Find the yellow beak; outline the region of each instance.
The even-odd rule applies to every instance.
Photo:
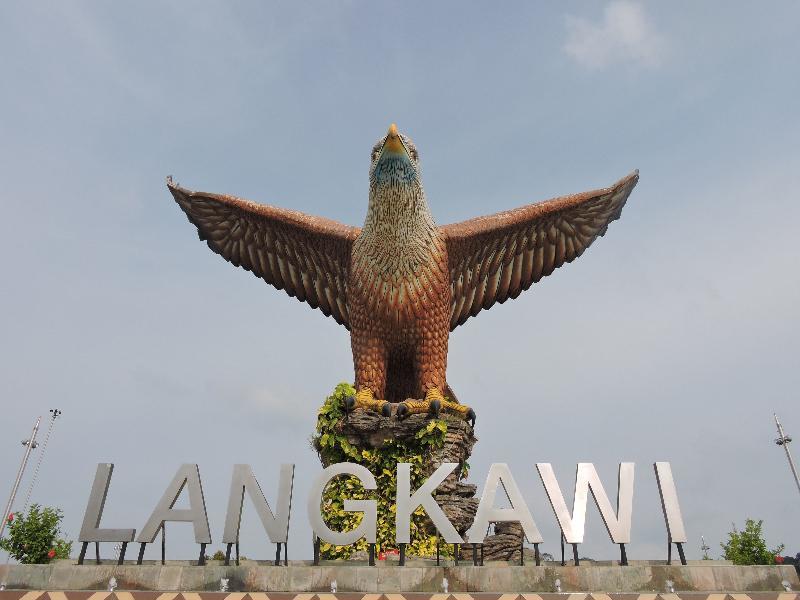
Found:
[[[384,146],[384,149],[398,153],[405,152],[405,149],[399,135],[396,124],[392,123],[389,128]]]

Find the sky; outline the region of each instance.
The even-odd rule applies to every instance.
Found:
[[[225,193],[361,225],[366,211],[370,149],[392,121],[416,142],[431,210],[442,225],[561,195],[607,186],[637,168],[641,178],[620,219],[582,256],[512,301],[483,312],[450,335],[448,382],[478,416],[470,480],[481,485],[492,462],[508,462],[545,540],[542,551],[557,553],[559,531],[533,464],[551,462],[570,506],[576,462],[594,462],[613,502],[618,462],[636,463],[631,559],[665,559],[667,539],[651,463],[671,461],[688,537],[687,557],[701,558],[701,534],[717,558],[733,523],[762,518],[768,544],[800,552],[800,500],[783,453],[775,444],[774,410],[790,433],[800,437],[800,290],[798,242],[790,224],[800,222],[799,4],[791,2],[505,2],[500,10],[487,4],[448,2],[169,3],[3,2],[0,6],[0,359],[0,500],[6,501],[35,416],[61,409],[31,500],[64,509],[64,533],[76,540],[97,462],[116,464],[103,526],[141,529],[180,463],[199,464],[215,551],[220,544],[232,464],[250,463],[269,500],[274,501],[280,462],[297,464],[289,558],[310,558],[312,551],[305,506],[311,480],[322,469],[309,444],[318,408],[337,383],[354,379],[348,333],[333,321],[208,251],[164,186],[168,174],[190,189]],[[617,558],[596,508],[590,502],[582,557]],[[252,510],[245,507],[242,553],[254,559],[274,557]],[[197,556],[189,524],[173,524],[168,537],[169,558]],[[20,509],[40,454],[35,451],[14,510]]]

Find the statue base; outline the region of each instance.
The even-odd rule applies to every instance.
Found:
[[[346,399],[355,392],[349,384],[340,384],[320,409],[314,446],[324,467],[343,461],[361,463],[378,478],[378,544],[380,550],[394,550],[394,516],[390,509],[394,499],[396,464],[400,462],[411,462],[417,479],[411,485],[418,485],[427,478],[443,463],[454,463],[460,465],[437,489],[435,499],[462,538],[473,522],[479,501],[476,497],[477,485],[465,482],[469,469],[468,460],[477,441],[472,424],[457,415],[443,413],[438,416],[426,414],[413,414],[403,418],[388,416],[369,410],[345,411]],[[406,556],[433,557],[455,557],[456,551],[460,559],[473,561],[473,547],[464,545],[459,547],[445,544],[438,536],[432,522],[425,516],[414,516],[412,520],[411,543],[406,549]],[[492,534],[487,536],[481,550],[482,561],[500,560],[520,562],[523,539],[521,527],[515,524],[497,524]],[[367,559],[367,546],[363,541],[355,547],[347,548],[321,544],[321,558],[337,559],[344,558]],[[333,508],[325,518],[338,530],[346,530],[351,523]]]
[[[359,449],[378,450],[392,443],[410,444],[428,426],[432,418],[428,415],[413,415],[401,420],[394,417],[383,417],[377,413],[366,411],[355,411],[345,416],[341,421],[340,430],[350,444]],[[474,445],[477,441],[473,427],[468,422],[456,416],[444,414],[437,418],[447,424],[447,429],[441,446],[432,448],[426,458],[424,473],[427,478],[441,463],[450,462],[467,465]],[[454,475],[447,479],[438,489],[435,498],[448,518],[463,537],[473,520],[478,507],[477,486],[459,479]],[[484,562],[498,560],[519,562],[523,539],[522,528],[517,524],[497,524],[493,534],[486,537],[483,549]],[[459,548],[460,559],[472,561],[472,548],[465,545]],[[452,548],[448,548],[446,554],[452,557]],[[467,468],[461,472],[466,476]]]

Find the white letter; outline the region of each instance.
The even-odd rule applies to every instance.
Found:
[[[180,467],[136,540],[140,543],[152,543],[158,531],[166,521],[192,522],[194,530],[195,543],[204,544],[211,543],[211,539],[198,464],[185,464]],[[185,486],[188,488],[190,504],[189,509],[172,509]]]
[[[238,542],[244,494],[248,494],[267,534],[272,543],[287,543],[291,506],[294,471],[294,464],[285,464],[281,465],[277,506],[277,517],[275,517],[249,465],[243,464],[236,464],[233,471],[224,531],[222,542],[226,544]]]
[[[612,541],[617,544],[630,542],[634,472],[634,463],[620,463],[618,473],[618,518],[613,509],[592,463],[579,463],[577,467],[573,511],[571,518],[550,463],[537,463],[537,468],[558,522],[567,542],[571,544],[583,543],[587,497],[590,489]]]
[[[543,539],[523,498],[507,464],[501,463],[493,463],[490,468],[473,525],[468,532],[468,542],[483,544],[489,523],[495,522],[519,522],[529,543],[542,543]],[[498,484],[501,485],[512,508],[508,509],[493,508],[497,490]]]
[[[669,539],[671,543],[685,543],[688,541],[686,536],[675,485],[670,464],[669,462],[656,462],[654,465],[664,517],[668,533]]]
[[[410,496],[411,463],[397,463],[396,530],[396,543],[410,543],[410,515],[421,505],[437,529],[447,543],[463,543],[463,540],[431,495],[442,481],[447,478],[458,465],[457,463],[444,463]]]
[[[377,504],[375,500],[360,500],[344,499],[344,510],[349,512],[362,511],[364,514],[361,522],[357,528],[348,532],[334,532],[327,525],[321,515],[321,503],[323,491],[330,480],[339,475],[352,475],[358,478],[366,490],[374,490],[377,486],[374,476],[362,465],[351,463],[337,463],[327,467],[314,480],[308,503],[308,516],[314,533],[324,541],[336,545],[351,545],[364,536],[368,543],[376,543],[377,535]]]
[[[79,542],[133,542],[135,534],[135,529],[103,529],[99,527],[107,496],[113,471],[114,465],[99,463],[97,467],[96,473],[79,536]]]

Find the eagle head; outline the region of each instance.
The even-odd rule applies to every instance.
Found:
[[[385,136],[380,139],[374,146],[371,153],[370,181],[373,185],[382,186],[395,186],[400,185],[417,187],[421,185],[418,153],[416,147],[410,138],[398,131],[397,127],[393,122]]]

